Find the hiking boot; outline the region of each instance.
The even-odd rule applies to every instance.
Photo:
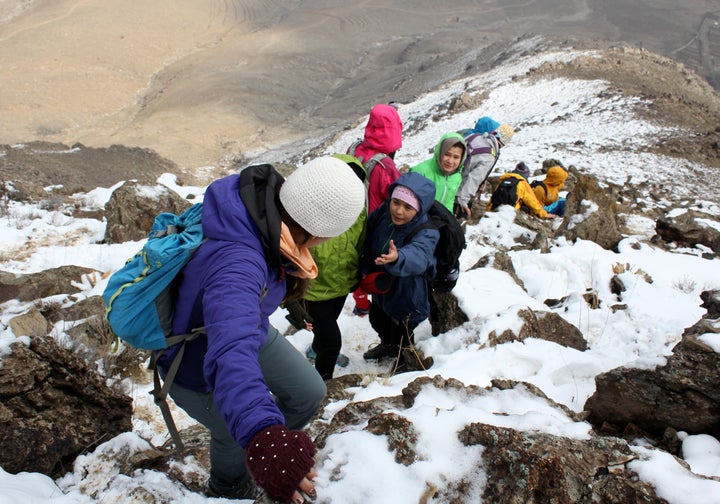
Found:
[[[250,480],[239,484],[235,486],[231,486],[227,487],[216,484],[211,478],[207,483],[205,493],[209,497],[232,499],[246,499],[253,500],[259,498],[263,493],[262,489],[254,485],[254,483]]]
[[[376,346],[370,349],[363,354],[363,358],[366,360],[377,360],[381,359],[385,357],[393,357],[397,356],[398,352],[398,347],[391,344],[387,344],[381,343]]]
[[[339,354],[336,360],[336,365],[340,367],[346,367],[349,363],[349,358],[343,354]],[[317,356],[316,352],[313,350],[312,345],[309,345],[306,350],[305,354],[307,359],[314,361],[316,360]]]
[[[403,370],[399,371],[395,371],[395,375],[400,372],[427,370],[434,364],[434,359],[430,356],[425,357],[422,351],[416,347],[412,346],[402,348],[402,353],[400,361],[397,368]]]

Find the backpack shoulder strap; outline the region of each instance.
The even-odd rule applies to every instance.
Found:
[[[370,176],[375,166],[378,164],[384,169],[387,169],[387,166],[383,162],[384,159],[390,157],[383,153],[375,153],[367,162],[363,163],[366,170],[366,180],[368,181],[370,180]]]
[[[186,343],[195,339],[201,334],[205,334],[205,328],[201,327],[192,331],[191,333],[167,337],[168,347],[170,347],[177,343],[182,343],[177,353],[173,359],[165,377],[164,382],[161,379],[157,364],[157,360],[166,350],[158,352],[153,352],[148,366],[153,372],[153,389],[151,393],[162,414],[169,432],[179,455],[184,455],[184,445],[171,413],[167,400],[170,388],[181,363],[184,354]]]
[[[357,157],[362,163],[364,161],[362,156],[359,157],[356,155],[356,151],[358,147],[362,142],[362,140],[358,139],[357,140],[353,142],[347,150],[346,153],[352,156],[353,156]]]
[[[547,194],[547,187],[544,181],[533,181],[531,184],[531,186],[534,190],[534,188],[539,186],[542,187],[545,192],[546,196]]]
[[[433,229],[435,228],[432,224],[430,220],[429,220],[424,223],[417,226],[410,231],[406,236],[404,240],[404,244],[408,244],[421,230],[426,229]]]

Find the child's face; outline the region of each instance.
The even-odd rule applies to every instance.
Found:
[[[390,211],[393,224],[398,225],[403,225],[408,223],[416,216],[417,212],[414,208],[407,203],[398,199],[392,198],[390,202]]]
[[[442,158],[440,163],[442,171],[447,174],[451,174],[455,172],[458,168],[462,159],[463,153],[463,149],[459,146],[453,146],[445,152]]]

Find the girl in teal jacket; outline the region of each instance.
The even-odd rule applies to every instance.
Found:
[[[410,168],[410,172],[418,173],[429,179],[435,184],[436,190],[435,199],[444,205],[452,213],[456,194],[462,181],[461,174],[466,156],[467,147],[463,136],[456,132],[450,132],[443,135],[435,147],[433,157],[422,162]]]

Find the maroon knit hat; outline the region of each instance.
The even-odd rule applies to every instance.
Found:
[[[259,431],[252,439],[246,449],[246,464],[255,483],[263,489],[270,498],[284,502],[289,502],[301,481],[310,471],[314,465],[315,445],[305,432],[297,430],[290,430],[282,425],[275,425]]]

